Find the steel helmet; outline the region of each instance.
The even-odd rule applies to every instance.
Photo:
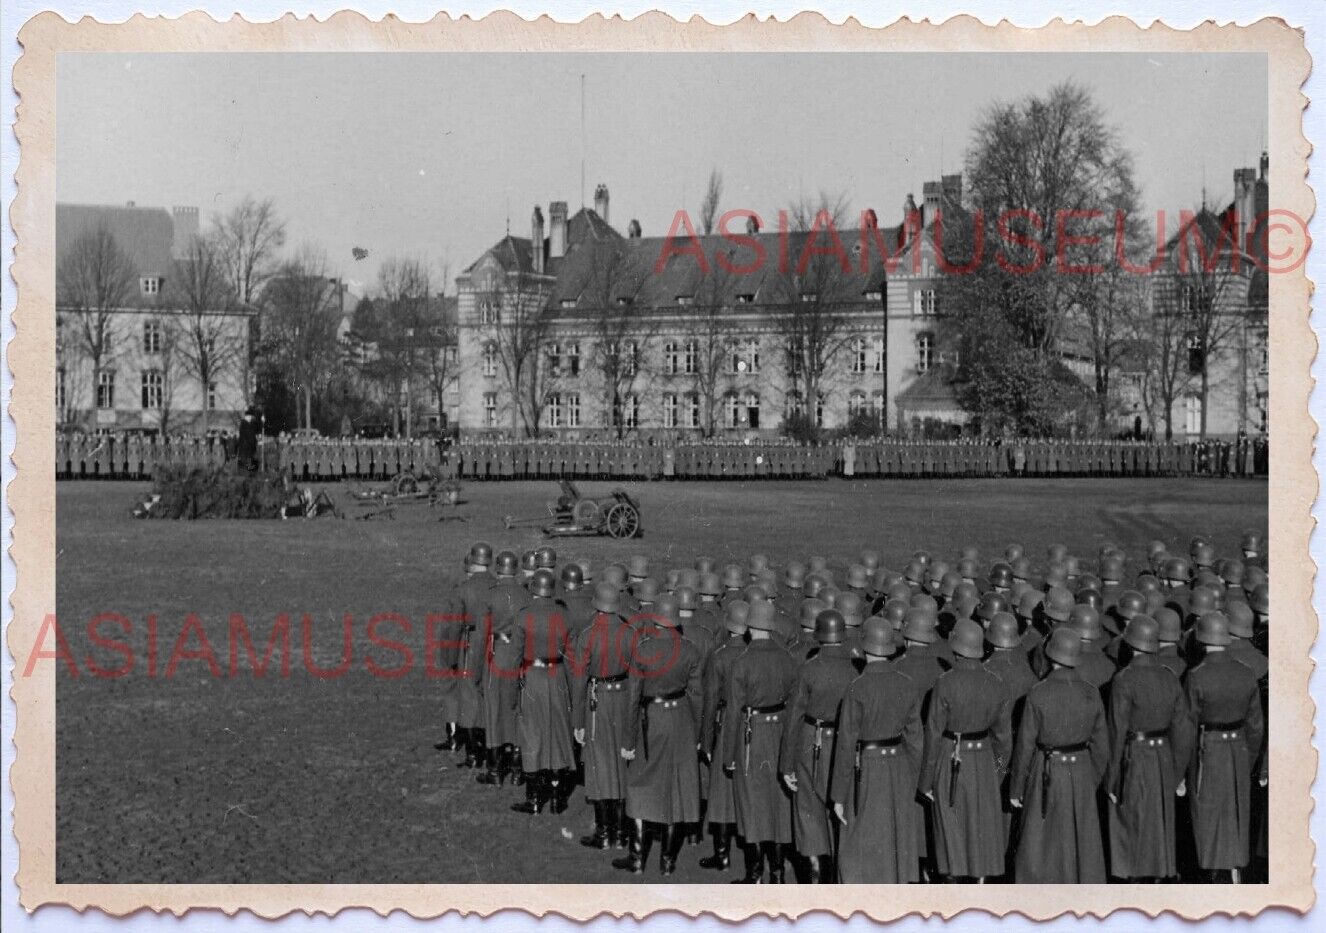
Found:
[[[553,572],[547,568],[539,568],[531,578],[529,586],[531,594],[536,597],[549,598],[554,595],[556,588],[556,582]]]
[[[849,567],[847,575],[847,586],[852,589],[861,590],[866,590],[869,585],[869,570],[863,565],[858,565],[860,564]]]
[[[584,576],[582,568],[577,564],[573,562],[563,566],[560,572],[560,578],[563,588],[567,591],[573,592],[581,589],[584,584]]]
[[[807,598],[802,601],[800,608],[800,624],[802,628],[814,630],[816,620],[820,613],[832,607],[826,602],[816,598]]]
[[[1104,610],[1104,599],[1100,592],[1093,590],[1082,590],[1077,595],[1077,603],[1090,606],[1098,611]]]
[[[985,633],[986,640],[994,647],[1004,649],[1011,649],[1019,647],[1021,643],[1017,619],[1010,612],[998,612],[991,618]]]
[[[1010,543],[1006,548],[1004,554],[1004,562],[1009,563],[1024,555],[1024,547],[1018,543]]]
[[[820,596],[828,584],[827,578],[817,573],[810,573],[805,579],[803,585],[803,594],[807,597],[812,598]]]
[[[1254,637],[1254,619],[1253,610],[1246,603],[1232,602],[1225,608],[1225,613],[1228,619],[1229,633],[1233,636],[1246,639]]]
[[[1114,555],[1108,555],[1101,560],[1099,566],[1099,575],[1102,581],[1107,584],[1120,582],[1123,577],[1123,561]]]
[[[480,541],[473,544],[470,549],[466,559],[468,564],[472,566],[477,566],[486,568],[491,566],[493,558],[493,549],[491,545],[485,542]]]
[[[845,637],[846,622],[843,614],[834,609],[825,609],[819,613],[814,622],[814,636],[817,643],[822,644],[841,644]]]
[[[1138,591],[1129,590],[1120,594],[1116,606],[1117,615],[1126,622],[1145,611],[1146,605],[1146,597]]]
[[[1066,545],[1059,543],[1048,545],[1047,552],[1047,558],[1049,562],[1065,561],[1069,554],[1069,550]]]
[[[745,571],[738,564],[729,564],[724,567],[722,578],[725,589],[741,589],[747,582]]]
[[[1051,633],[1044,650],[1047,658],[1066,667],[1077,667],[1082,651],[1082,640],[1076,630],[1071,627],[1065,626],[1056,629]]]
[[[680,623],[680,612],[678,602],[672,594],[661,594],[650,610],[648,618],[658,624],[665,625],[675,629]]]
[[[1064,562],[1067,574],[1070,579],[1076,579],[1080,574],[1080,562],[1077,557],[1070,555],[1065,558]]]
[[[1167,581],[1187,583],[1191,575],[1189,563],[1182,558],[1172,557],[1165,561],[1162,571],[1162,575]]]
[[[1208,586],[1217,588],[1222,590],[1225,589],[1225,582],[1221,576],[1213,570],[1209,568],[1203,568],[1195,571],[1192,578],[1191,586],[1195,588],[1201,586]]]
[[[917,593],[910,597],[909,604],[914,608],[922,609],[932,614],[937,614],[938,608],[938,604],[934,598],[924,593]]]
[[[1209,567],[1213,565],[1216,557],[1216,552],[1214,546],[1208,542],[1202,542],[1192,549],[1191,555],[1193,564],[1200,568]]]
[[[1091,589],[1099,592],[1103,590],[1103,583],[1100,578],[1092,574],[1084,574],[1078,577],[1077,586],[1077,592],[1087,589]]]
[[[978,548],[972,545],[967,545],[962,548],[961,554],[961,558],[965,560],[980,561],[980,552]]]
[[[1248,532],[1242,535],[1240,549],[1247,555],[1256,556],[1260,554],[1262,547],[1262,540],[1261,535],[1255,532]]]
[[[861,646],[864,653],[873,657],[889,657],[896,649],[896,642],[893,628],[886,620],[876,617],[872,617],[866,621],[862,634]]]
[[[608,614],[618,614],[620,607],[620,592],[617,586],[606,580],[595,586],[593,605],[596,610]]]
[[[769,569],[769,561],[766,555],[760,554],[755,554],[750,557],[748,564],[748,568],[749,574],[753,577],[765,570]]]
[[[922,608],[913,606],[907,610],[904,619],[902,633],[906,639],[926,644],[932,644],[938,640],[937,623],[937,615],[933,609]]]
[[[1249,603],[1254,612],[1263,615],[1269,615],[1269,587],[1267,583],[1261,583],[1250,592],[1249,597]]]
[[[536,563],[539,568],[554,569],[557,564],[557,556],[555,550],[550,546],[544,546],[536,550]]]
[[[1157,621],[1150,616],[1139,614],[1131,618],[1124,630],[1123,641],[1137,651],[1153,655],[1159,651],[1160,627]]]
[[[519,568],[519,559],[515,553],[510,551],[503,551],[498,553],[495,559],[495,571],[498,577],[514,577]]]
[[[773,631],[776,626],[776,610],[772,603],[765,601],[751,602],[747,622],[747,626],[752,629],[766,631]]]
[[[903,624],[906,614],[910,607],[906,601],[897,599],[891,599],[885,602],[882,612],[882,616],[890,622],[895,630],[899,630]]]
[[[638,579],[642,579],[649,576],[649,563],[647,557],[638,554],[630,557],[628,567],[628,573],[631,578]]]
[[[996,614],[1005,611],[1009,608],[1008,600],[1001,594],[990,592],[982,597],[976,611],[977,617],[986,622],[990,621]]]
[[[1008,589],[1011,585],[1013,581],[1013,572],[1011,567],[1006,563],[1001,562],[993,565],[988,574],[988,583],[992,586],[1004,589]]]
[[[1057,622],[1067,622],[1075,602],[1073,595],[1067,589],[1059,587],[1052,587],[1045,595],[1043,610],[1045,616]]]
[[[928,578],[932,585],[937,583],[942,579],[944,575],[950,571],[950,567],[947,562],[940,560],[933,560],[926,568]]]
[[[1161,588],[1160,580],[1152,573],[1148,572],[1140,573],[1135,582],[1135,586],[1136,590],[1144,595],[1154,592],[1159,592]]]
[[[980,625],[969,619],[959,618],[949,635],[948,642],[953,653],[958,656],[970,659],[981,659],[984,655],[984,632]]]
[[[846,625],[853,627],[858,627],[862,624],[864,617],[864,608],[863,601],[857,594],[849,592],[841,592],[834,602],[834,608],[841,613]]]
[[[656,602],[660,594],[660,588],[657,580],[647,577],[635,581],[629,588],[632,594],[641,605],[650,605]]]
[[[808,565],[809,573],[818,573],[827,569],[827,559],[822,556],[816,555],[809,558]]]
[[[676,602],[679,611],[687,611],[692,612],[696,610],[699,604],[698,597],[694,589],[688,586],[679,586],[672,595]]]
[[[683,568],[679,570],[676,587],[688,587],[692,589],[698,589],[700,581],[700,572],[692,568]]]
[[[612,563],[605,567],[603,573],[603,580],[614,585],[620,590],[625,587],[627,578],[627,571],[625,567],[619,563]]]
[[[589,583],[593,581],[593,575],[592,566],[588,560],[584,558],[579,558],[574,561],[581,569],[584,582]]]
[[[1038,591],[1028,590],[1019,597],[1016,606],[1016,614],[1027,620],[1031,620],[1035,618],[1036,611],[1043,605],[1044,595]]]
[[[958,562],[957,571],[962,577],[965,580],[974,582],[978,575],[979,571],[978,565],[975,560],[968,558],[964,558]]]
[[[981,594],[977,586],[973,583],[964,580],[954,588],[953,595],[953,599],[972,599],[979,603],[981,599]]]
[[[879,568],[880,560],[879,553],[872,549],[863,549],[859,556],[859,562],[866,568],[869,573],[873,573]]]
[[[912,560],[919,563],[923,566],[928,567],[931,562],[931,556],[929,552],[923,549],[914,552],[912,556]]]
[[[1176,644],[1182,636],[1182,624],[1179,614],[1173,609],[1167,606],[1163,606],[1155,611],[1152,615],[1158,626],[1158,640],[1165,643]]]
[[[1250,593],[1259,585],[1270,582],[1268,576],[1265,570],[1256,565],[1245,565],[1245,570],[1243,584],[1244,593]]]
[[[908,584],[917,585],[922,583],[925,579],[926,573],[926,569],[925,565],[915,560],[911,560],[908,564],[904,573],[904,579]]]
[[[721,594],[723,589],[721,580],[718,574],[711,571],[701,573],[698,588],[698,593],[703,596],[717,596]]]
[[[961,575],[955,571],[947,571],[941,576],[938,588],[941,594],[947,597],[952,598],[956,596],[956,591],[959,585],[963,584],[963,579]]]
[[[1199,618],[1205,613],[1214,611],[1218,609],[1215,593],[1210,588],[1202,587],[1192,591],[1189,596],[1188,611],[1190,618]]]
[[[748,630],[747,622],[750,610],[749,604],[742,600],[733,600],[724,606],[724,627],[731,634],[743,634]]]
[[[801,589],[804,585],[807,574],[807,570],[804,564],[796,561],[788,563],[784,569],[783,582],[785,586],[791,589]]]
[[[520,569],[528,576],[532,576],[533,572],[538,569],[537,553],[532,550],[528,550],[521,555],[520,560]]]
[[[888,587],[884,594],[887,600],[899,599],[909,604],[912,595],[910,587],[905,583],[897,583]]]
[[[716,562],[714,558],[706,556],[701,556],[696,558],[694,565],[694,569],[702,575],[714,572],[716,568]]]
[[[1148,558],[1152,558],[1157,554],[1167,552],[1169,548],[1164,541],[1157,539],[1153,539],[1148,545],[1147,552]]]
[[[751,583],[746,586],[743,591],[745,600],[753,605],[759,602],[766,602],[769,598],[768,593],[763,586],[757,583]]]
[[[670,592],[674,590],[679,583],[681,570],[673,567],[667,571],[665,576],[664,589]]]
[[[895,585],[901,585],[906,586],[904,575],[886,568],[881,568],[874,574],[873,583],[876,591],[881,594],[886,592]]]
[[[1053,586],[1057,586],[1066,587],[1068,582],[1068,574],[1066,565],[1062,562],[1055,562],[1048,566],[1044,578],[1044,584],[1046,588]]]
[[[1241,587],[1243,581],[1245,568],[1243,562],[1235,559],[1229,559],[1224,561],[1220,571],[1220,576],[1227,586],[1233,587],[1237,586]]]
[[[1228,619],[1222,612],[1212,611],[1202,615],[1197,622],[1195,630],[1195,639],[1200,644],[1212,646],[1228,646],[1232,640],[1230,635]]]
[[[1092,607],[1079,603],[1072,608],[1069,619],[1069,625],[1078,631],[1080,637],[1085,641],[1094,641],[1102,639],[1105,634],[1100,618],[1100,613]]]
[[[1009,566],[1014,580],[1029,580],[1032,575],[1032,568],[1030,560],[1024,556],[1020,556],[1009,562]]]
[[[836,601],[842,591],[830,585],[822,589],[819,593],[819,598],[823,600],[832,607],[836,605]]]

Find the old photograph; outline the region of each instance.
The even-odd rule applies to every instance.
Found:
[[[1275,651],[1306,652],[1270,620],[1275,536],[1272,297],[1277,276],[1301,276],[1308,231],[1271,182],[1302,155],[1273,131],[1268,54],[1204,51],[506,52],[64,51],[55,60],[52,278],[54,602],[15,661],[54,680],[54,880],[57,885],[972,885],[1081,886],[1273,886],[1276,709],[1302,702],[1277,679]]]

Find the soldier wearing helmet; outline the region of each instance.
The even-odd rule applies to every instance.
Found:
[[[991,567],[987,577],[988,586],[995,592],[1007,595],[1013,583],[1014,577],[1013,571],[1010,565],[1004,562],[998,562]]]
[[[1153,618],[1136,612],[1130,617],[1122,634],[1121,659],[1124,665],[1112,682],[1108,719],[1114,742],[1105,784],[1109,802],[1108,817],[1111,875],[1133,881],[1169,879],[1178,875],[1174,797],[1182,779],[1181,764],[1190,755],[1192,736],[1185,696],[1177,676],[1158,661],[1160,627]]]
[[[475,542],[464,560],[465,578],[456,588],[450,610],[460,618],[453,626],[455,645],[444,658],[444,665],[455,674],[444,687],[443,716],[448,728],[448,738],[442,748],[464,748],[466,756],[460,767],[477,767],[486,757],[482,695],[480,689],[482,671],[484,622],[488,611],[488,595],[495,581],[489,571],[493,561],[493,549],[487,542]]]
[[[509,775],[517,783],[523,782],[518,746],[519,739],[516,720],[517,678],[520,662],[520,644],[516,639],[521,611],[528,602],[529,596],[517,575],[521,571],[520,561],[512,551],[503,551],[496,556],[496,581],[489,592],[484,638],[486,663],[482,664],[484,720],[488,751],[485,772],[475,778],[481,784],[502,785]]]
[[[913,883],[919,880],[924,848],[923,811],[915,795],[923,749],[921,710],[922,693],[913,680],[888,661],[896,647],[894,630],[887,621],[872,617],[865,624],[862,640],[865,662],[863,673],[849,684],[842,702],[832,764],[830,791],[835,816],[843,823],[838,853],[839,880],[844,883]]]
[[[1024,696],[1038,680],[1028,662],[1017,618],[1007,611],[998,611],[989,619],[985,629],[985,639],[990,648],[990,652],[984,663],[987,668],[1000,679],[1012,714],[1010,726],[1017,721]]]
[[[1100,613],[1091,606],[1079,603],[1072,608],[1068,623],[1077,632],[1082,641],[1082,651],[1076,667],[1078,675],[1102,691],[1116,672],[1115,664],[1105,653],[1106,631],[1101,623]]]
[[[627,732],[631,717],[628,677],[634,633],[623,614],[619,586],[605,579],[594,588],[593,602],[594,614],[590,625],[584,628],[573,642],[575,664],[571,666],[571,708],[574,739],[582,748],[585,793],[595,812],[595,829],[580,841],[585,846],[602,849],[626,846],[627,836],[625,819],[626,763],[620,756],[620,749],[630,742]]]
[[[1195,753],[1189,757],[1186,784],[1191,796],[1191,814],[1198,865],[1214,877],[1221,873],[1234,883],[1241,881],[1241,873],[1250,860],[1251,787],[1254,781],[1265,784],[1265,775],[1259,763],[1264,735],[1263,707],[1256,675],[1226,651],[1231,641],[1228,619],[1220,612],[1202,614],[1195,627],[1195,641],[1203,647],[1203,659],[1187,673],[1184,683],[1191,719],[1198,725]]]
[[[932,689],[926,723],[925,755],[919,781],[920,793],[929,801],[937,870],[945,879],[980,879],[1003,874],[1005,866],[1005,829],[999,783],[1011,755],[1009,708],[1002,682],[984,666],[984,630],[974,621],[963,619],[956,623],[949,637],[953,657],[952,668],[937,678]]]
[[[1188,666],[1186,661],[1179,651],[1178,643],[1182,638],[1182,622],[1177,612],[1167,606],[1162,606],[1153,610],[1151,617],[1156,621],[1158,642],[1157,661],[1172,672],[1176,677],[1183,678]]]
[[[750,604],[734,598],[724,609],[725,638],[710,655],[703,672],[703,704],[700,745],[703,763],[711,765],[718,748],[727,714],[727,683],[732,663],[745,649]],[[713,854],[699,860],[702,868],[726,872],[730,865],[731,841],[737,827],[732,775],[720,767],[709,766],[707,770],[707,821],[713,837]]]
[[[935,681],[951,665],[938,646],[939,639],[937,613],[932,603],[928,605],[912,605],[906,612],[901,631],[904,647],[902,655],[894,661],[895,665],[912,679],[926,700]]]
[[[820,643],[815,637],[816,620],[821,612],[832,608],[826,601],[815,598],[807,598],[802,601],[799,608],[799,633],[797,639],[789,647],[789,651],[799,662],[808,660],[818,651]]]
[[[702,627],[708,631],[716,644],[724,638],[723,626],[718,598],[722,591],[721,579],[718,574],[708,571],[699,574],[695,590],[698,602],[692,621],[693,625]]]
[[[551,568],[538,568],[529,581],[530,600],[520,613],[520,622],[514,635],[520,647],[520,676],[517,683],[518,707],[517,737],[525,772],[525,802],[513,805],[512,809],[533,815],[540,813],[548,805],[554,813],[564,812],[572,789],[575,764],[572,742],[570,685],[562,654],[567,634],[562,607],[555,601],[556,579]]]
[[[783,846],[792,841],[791,810],[787,796],[783,793],[777,769],[788,698],[796,679],[797,663],[773,638],[777,614],[771,602],[753,603],[748,620],[750,644],[732,664],[727,689],[727,711],[720,764],[733,775],[738,832],[745,838],[747,863],[744,882],[760,883],[767,863],[770,883],[783,882]]]
[[[538,568],[537,553],[533,550],[528,550],[523,553],[520,558],[521,577],[526,580],[530,579]]]
[[[557,556],[555,550],[549,546],[544,546],[537,549],[535,553],[536,557],[536,566],[541,569],[555,570],[557,565]]]
[[[820,650],[800,667],[792,690],[782,739],[779,766],[785,784],[793,796],[793,834],[797,852],[804,861],[809,882],[833,881],[835,874],[829,862],[833,854],[833,836],[828,800],[832,752],[838,724],[838,711],[847,687],[858,674],[847,641],[848,626],[844,612],[827,608],[816,617],[814,633]]]
[[[1063,624],[1051,633],[1044,650],[1051,667],[1045,678],[1028,692],[1019,723],[1009,790],[1011,805],[1022,810],[1020,837],[1014,859],[1014,879],[1020,883],[1105,883],[1106,871],[1096,798],[1096,784],[1108,764],[1110,749],[1105,711],[1098,691],[1075,672],[1083,645],[1076,629]]]
[[[592,622],[595,611],[593,604],[593,594],[586,585],[583,569],[578,563],[570,562],[562,567],[560,573],[560,593],[557,600],[563,611],[568,635],[572,640]]]
[[[742,592],[748,582],[745,571],[737,564],[729,564],[724,567],[722,575],[722,583],[725,590],[721,601],[725,603],[729,600],[743,600]]]

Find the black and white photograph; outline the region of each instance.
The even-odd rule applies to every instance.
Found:
[[[42,670],[54,680],[54,878],[56,885],[1273,885],[1274,707],[1302,702],[1271,675],[1273,651],[1306,652],[1271,625],[1273,457],[1271,296],[1277,275],[1302,275],[1308,228],[1276,195],[1277,164],[1303,158],[1273,131],[1269,55],[1211,47],[1202,51],[523,52],[62,51],[55,64],[53,252],[54,606],[16,655],[16,678]]]

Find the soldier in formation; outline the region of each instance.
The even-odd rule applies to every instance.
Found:
[[[582,786],[595,818],[582,844],[593,849],[627,849],[613,864],[637,875],[649,870],[655,840],[660,874],[673,875],[685,840],[711,833],[714,849],[697,860],[704,870],[731,872],[733,845],[743,853],[740,883],[781,883],[789,861],[802,882],[1010,881],[1049,883],[1182,880],[1238,880],[1265,865],[1269,593],[1260,535],[1249,534],[1225,560],[1211,539],[1198,535],[1183,552],[1159,541],[1133,556],[1107,543],[1092,562],[1053,544],[1040,567],[1015,543],[984,568],[978,550],[966,547],[952,562],[920,550],[896,573],[869,550],[838,572],[818,554],[776,570],[764,554],[720,569],[710,557],[658,573],[643,554],[604,567],[597,584],[587,561],[559,564],[551,547],[520,555],[479,542],[469,549],[448,603],[458,637],[442,643],[444,748],[460,752],[486,785],[524,784],[524,798],[511,808],[530,815],[564,811],[574,789]]]

